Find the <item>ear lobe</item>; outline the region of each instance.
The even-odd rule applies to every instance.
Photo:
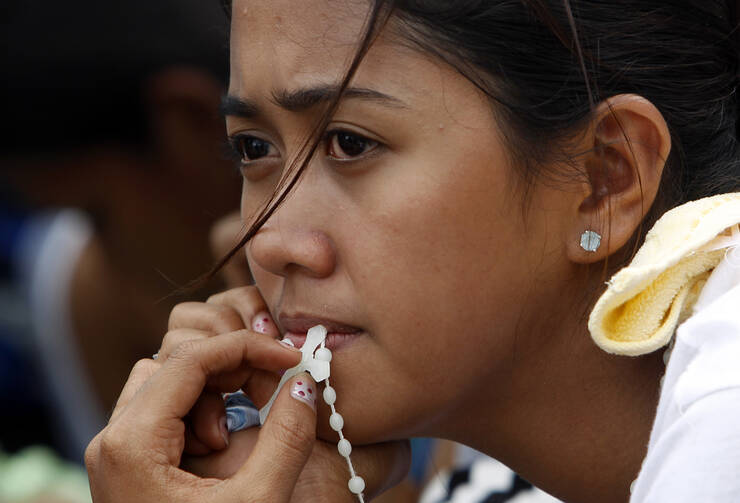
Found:
[[[588,153],[581,157],[581,165],[587,176],[588,181],[584,186],[583,197],[578,207],[568,246],[569,259],[577,263],[591,263],[603,260],[624,246],[639,228],[643,218],[653,204],[659,188],[664,165],[669,153],[671,144],[670,133],[661,113],[648,100],[636,95],[618,95],[604,101],[596,108],[590,131],[585,140],[591,144],[583,146]],[[595,251],[585,250],[581,245],[580,238],[584,231],[594,231],[602,237],[600,245]]]

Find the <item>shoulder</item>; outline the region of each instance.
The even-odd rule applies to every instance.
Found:
[[[723,264],[713,274],[702,293],[705,302],[698,302],[696,311],[677,331],[675,344],[669,361],[648,451],[631,502],[674,501],[711,501],[721,503],[740,500],[740,423],[737,419],[740,415],[740,282],[731,277],[735,272]]]

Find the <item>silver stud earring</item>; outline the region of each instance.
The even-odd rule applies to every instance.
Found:
[[[599,248],[601,241],[601,236],[596,231],[587,230],[581,235],[580,242],[580,246],[586,251],[591,252],[595,252]]]

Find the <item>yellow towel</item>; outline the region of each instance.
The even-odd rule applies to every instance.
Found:
[[[684,204],[664,214],[646,236],[645,242],[629,265],[613,276],[606,291],[597,302],[590,316],[588,326],[593,339],[599,347],[610,353],[635,356],[655,351],[669,342],[677,326],[688,317],[708,276],[724,256],[727,247],[738,244],[740,216],[740,192],[715,196]]]

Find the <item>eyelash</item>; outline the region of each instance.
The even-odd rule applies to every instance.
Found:
[[[344,129],[335,129],[326,132],[321,141],[326,151],[326,155],[330,157],[337,162],[352,162],[368,155],[372,153],[383,146],[379,141],[373,140],[355,132]],[[250,134],[238,134],[228,138],[228,142],[230,149],[235,161],[239,163],[240,167],[245,166],[269,156],[270,149],[276,148],[268,141]],[[339,135],[346,135],[344,139],[347,140],[351,138],[357,142],[365,145],[366,151],[346,159],[342,159],[331,155],[329,149],[334,146],[333,143]],[[260,156],[255,159],[247,159],[248,155],[246,151],[246,141],[251,141],[256,140],[263,143],[268,149],[268,153]],[[344,150],[343,146],[339,145],[340,149]]]

